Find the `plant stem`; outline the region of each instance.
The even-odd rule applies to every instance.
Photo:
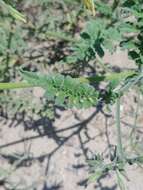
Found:
[[[11,89],[24,88],[34,87],[35,85],[27,83],[22,82],[19,82],[15,83],[0,83],[0,90],[7,90]]]
[[[134,121],[133,128],[132,129],[129,137],[131,146],[134,151],[136,149],[137,141],[135,140],[134,142],[134,137],[136,140],[135,136],[136,137],[137,123],[138,116],[139,112],[140,102],[140,92],[138,88],[137,91],[137,103],[134,115]]]
[[[104,80],[104,81],[109,82],[113,80],[117,80],[119,81],[123,80],[128,77],[132,75],[138,74],[134,71],[128,70],[130,71],[125,71],[118,73],[113,72],[105,74],[106,75],[97,75],[89,77],[82,77],[76,78],[81,82],[85,82],[89,83],[100,82]]]
[[[124,153],[122,143],[122,136],[121,131],[120,116],[120,97],[118,97],[116,101],[116,124],[117,138],[117,156],[122,162],[124,159]]]
[[[118,80],[119,82],[127,77],[131,75],[136,74],[136,72],[132,71],[123,71],[125,72],[117,73],[111,73],[104,75],[100,76],[102,75],[98,75],[91,77],[83,77],[75,78],[73,79],[78,80],[82,83],[96,83],[100,82],[104,80],[104,81],[109,82],[113,80]],[[14,82],[9,83],[3,82],[4,83],[0,83],[0,90],[14,89],[19,88],[26,88],[39,86],[37,85],[39,84],[35,85],[37,84],[32,84],[21,82],[14,83]]]

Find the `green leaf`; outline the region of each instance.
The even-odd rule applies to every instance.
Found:
[[[58,74],[41,75],[41,74],[24,71],[23,70],[21,71],[24,78],[26,80],[32,85],[40,86],[40,87],[44,88],[46,92],[45,95],[50,100],[55,101],[56,104],[61,106],[72,108],[70,107],[83,108],[87,108],[96,105],[98,100],[98,92],[90,85],[86,83],[81,82],[77,79],[67,76],[66,77],[62,75],[57,73]]]
[[[100,171],[97,171],[93,174],[89,176],[89,182],[96,182],[98,179],[99,178],[103,175],[103,172],[99,170]]]
[[[119,186],[121,190],[127,190],[127,189],[124,182],[124,178],[122,174],[119,170],[116,170],[117,180]]]
[[[10,14],[16,19],[21,21],[26,22],[25,16],[18,11],[10,5],[6,3],[2,0],[0,0],[0,6],[5,9],[5,10],[9,12],[9,14]]]
[[[95,5],[96,3],[96,8],[99,12],[103,14],[103,15],[110,16],[112,15],[112,7],[110,6],[106,3],[100,2],[99,1],[97,2],[96,0]]]
[[[122,23],[119,25],[119,29],[121,33],[135,33],[140,31],[136,28],[137,27],[129,23]]]

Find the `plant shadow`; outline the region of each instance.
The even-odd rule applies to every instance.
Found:
[[[35,159],[41,163],[45,162],[46,159],[47,164],[45,170],[45,176],[49,176],[49,170],[51,163],[51,161],[56,153],[73,137],[75,136],[77,137],[80,144],[80,148],[82,152],[79,154],[75,154],[75,157],[79,158],[81,154],[83,155],[85,160],[87,160],[91,158],[91,156],[92,150],[86,146],[89,142],[93,140],[97,137],[103,135],[101,131],[97,136],[91,138],[89,133],[88,132],[88,125],[99,113],[103,114],[105,118],[110,118],[111,116],[103,112],[103,104],[101,101],[96,107],[95,111],[88,117],[84,120],[80,120],[82,119],[75,113],[74,112],[74,116],[78,122],[77,123],[77,124],[70,125],[66,127],[62,127],[61,129],[57,129],[54,125],[54,122],[45,117],[39,119],[32,122],[31,121],[27,122],[23,121],[24,130],[27,131],[32,130],[37,132],[38,134],[34,136],[28,137],[15,141],[2,145],[0,145],[1,150],[24,142],[29,141],[35,140],[39,138],[47,137],[47,140],[52,139],[56,143],[56,147],[53,148],[49,153],[37,156],[29,155],[31,154],[23,155],[9,155],[1,154],[2,157],[8,161],[11,165],[15,164],[16,168],[25,167],[29,167]],[[74,164],[71,166],[75,171],[78,170],[78,171],[83,169],[87,167],[86,163],[82,164]],[[82,187],[86,187],[87,183],[87,179],[84,180],[79,182],[78,181],[77,185]],[[61,188],[59,185],[51,186],[46,186],[45,184],[44,188],[56,190],[56,189]],[[86,141],[85,142],[82,138],[81,132],[83,132],[83,130],[86,137]],[[63,134],[68,131],[68,135],[63,135]],[[98,181],[98,184],[101,185],[100,181]],[[107,137],[108,136],[108,132],[106,132]],[[109,143],[110,144],[106,146],[111,146],[109,141]],[[57,117],[61,117],[58,115],[57,113]],[[12,127],[11,123],[9,127]],[[21,161],[19,162],[20,157]],[[103,186],[103,190],[105,189]]]

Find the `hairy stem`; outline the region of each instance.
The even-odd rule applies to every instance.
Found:
[[[118,97],[116,101],[116,124],[117,138],[117,156],[122,162],[124,159],[124,154],[122,142],[121,126],[120,123],[120,97]]]
[[[139,112],[140,102],[140,92],[138,88],[137,91],[137,103],[134,115],[134,121],[133,128],[132,129],[129,137],[131,146],[135,151],[136,145],[136,139],[134,142],[134,138],[136,135],[137,125],[137,121]]]
[[[0,90],[16,89],[19,88],[26,88],[32,87],[36,86],[28,83],[20,82],[16,82],[18,83],[0,83]]]

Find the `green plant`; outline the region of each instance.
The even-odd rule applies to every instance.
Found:
[[[124,169],[126,164],[142,163],[142,154],[138,156],[131,158],[127,156],[122,143],[122,136],[120,122],[120,99],[131,87],[138,87],[141,92],[143,74],[142,70],[143,58],[143,53],[142,49],[143,41],[143,18],[142,13],[143,9],[141,0],[116,0],[110,5],[101,1],[95,1],[95,8],[99,16],[95,17],[89,17],[85,28],[81,31],[79,39],[72,39],[71,34],[61,33],[57,31],[53,34],[52,31],[48,31],[46,35],[56,38],[71,43],[70,54],[64,57],[58,64],[68,64],[73,67],[74,72],[69,75],[67,73],[59,74],[58,72],[45,75],[33,72],[27,71],[23,69],[20,70],[21,75],[27,82],[9,83],[0,83],[0,90],[6,90],[20,88],[42,87],[45,91],[45,95],[48,99],[50,101],[56,105],[66,108],[88,108],[92,106],[96,106],[101,100],[104,104],[111,104],[116,103],[116,118],[117,142],[117,148],[114,153],[113,157],[108,164],[105,163],[103,158],[99,155],[93,160],[88,160],[91,170],[90,180],[95,180],[102,175],[107,173],[112,170],[116,173],[119,185],[121,189],[125,189],[122,180],[122,176],[124,176]],[[107,50],[111,52],[115,52],[117,47],[127,51],[130,58],[136,62],[136,69],[123,71],[118,73],[112,72],[111,68],[107,68],[102,62],[102,58]],[[87,75],[86,70],[92,61],[102,69],[102,72],[97,74]],[[103,95],[99,89],[95,87],[104,81],[108,85]],[[40,30],[39,26],[38,30]]]
[[[25,47],[26,46],[22,38],[21,39],[21,34],[22,30],[18,21],[21,21],[26,22],[25,16],[12,7],[11,5],[6,3],[6,2],[1,0],[0,3],[1,12],[0,15],[0,26],[1,24],[0,33],[1,38],[0,51],[0,57],[1,55],[0,64],[0,81],[2,81],[6,79],[7,81],[9,80],[9,76],[8,76],[13,63],[13,59],[15,59],[15,54],[20,55]],[[15,20],[17,23],[17,24],[15,24]]]
[[[1,0],[0,2],[0,6],[3,10],[3,12],[7,12],[7,13],[12,15],[15,19],[25,22],[26,22],[25,16],[18,11],[14,8],[8,3],[6,2],[8,1]]]

